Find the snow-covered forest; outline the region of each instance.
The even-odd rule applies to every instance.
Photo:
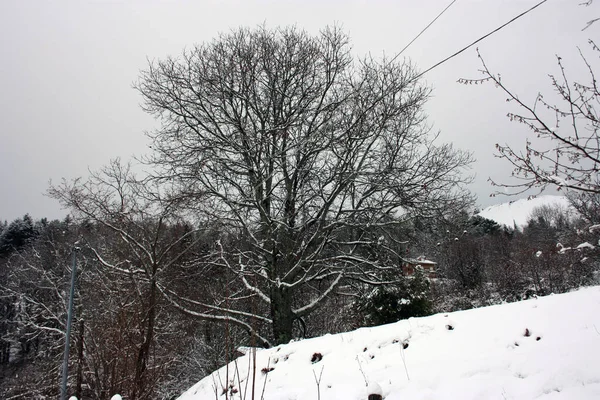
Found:
[[[131,233],[131,239],[152,246],[150,251],[162,259],[155,289],[151,280],[152,261],[108,228],[92,221],[33,221],[28,215],[2,226],[0,239],[2,286],[2,398],[41,398],[57,396],[63,350],[71,254],[75,242],[79,240],[75,317],[70,364],[70,392],[83,398],[108,399],[117,392],[128,398],[172,398],[221,366],[239,356],[238,348],[260,345],[244,327],[227,320],[212,319],[212,308],[226,307],[229,302],[240,302],[240,309],[257,315],[249,327],[263,333],[269,313],[253,297],[239,298],[244,285],[231,270],[217,264],[200,266],[197,261],[220,249],[218,241],[224,232],[215,226],[200,229],[184,222],[170,222],[161,229],[150,225]],[[435,262],[435,274],[431,278],[420,268],[407,277],[399,267],[390,271],[387,285],[373,286],[346,278],[323,302],[317,311],[294,322],[293,336],[297,339],[349,331],[356,328],[384,324],[407,318],[504,303],[556,293],[598,283],[598,233],[584,217],[560,205],[564,200],[547,197],[544,204],[531,207],[528,222],[518,228],[502,226],[493,221],[465,211],[440,219],[408,222],[398,234],[403,240],[398,266],[422,256]],[[495,218],[510,218],[508,205]],[[525,207],[521,204],[515,212],[519,216]],[[185,256],[177,258],[184,248]]]

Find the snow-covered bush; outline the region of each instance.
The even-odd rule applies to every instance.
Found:
[[[432,312],[432,304],[429,298],[429,291],[430,283],[424,272],[423,268],[418,266],[413,276],[404,276],[395,284],[382,286],[378,286],[362,294],[355,304],[356,309],[362,320],[364,325],[378,325],[395,322],[399,320],[414,317],[430,315]]]

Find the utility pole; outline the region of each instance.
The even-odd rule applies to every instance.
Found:
[[[73,305],[75,288],[76,274],[76,260],[79,249],[76,242],[72,251],[72,265],[71,282],[69,300],[67,316],[67,320],[63,366],[62,374],[61,395],[61,400],[66,400],[67,396],[68,363],[69,357],[70,338],[73,312]]]

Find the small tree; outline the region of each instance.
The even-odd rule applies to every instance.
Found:
[[[200,239],[199,230],[188,226],[184,218],[176,211],[177,199],[146,182],[137,179],[128,165],[124,165],[117,159],[99,172],[92,173],[88,179],[63,180],[61,184],[49,187],[48,194],[70,210],[76,221],[89,224],[95,228],[89,235],[84,235],[85,249],[97,263],[100,271],[97,281],[106,291],[105,308],[97,313],[89,324],[107,325],[88,347],[102,356],[89,362],[90,368],[96,368],[94,376],[100,375],[114,377],[114,371],[121,371],[124,376],[118,377],[118,390],[124,390],[130,399],[145,398],[153,394],[163,371],[172,360],[173,355],[159,352],[158,340],[173,334],[173,329],[179,329],[172,323],[166,323],[170,316],[164,312],[165,298],[169,298],[172,281],[178,278],[174,274],[186,260],[190,251]],[[98,391],[106,390],[107,383],[96,380],[93,385]],[[207,313],[198,312],[193,316],[213,320],[218,319]],[[114,361],[112,372],[104,364],[104,356]],[[127,353],[127,357],[116,357],[119,352]],[[115,325],[108,322],[115,319],[119,322]]]
[[[566,195],[571,205],[588,224],[594,225],[600,223],[600,194],[594,193],[578,193],[570,192]]]
[[[472,161],[470,154],[453,149],[451,145],[436,145],[421,110],[430,92],[417,81],[417,70],[407,62],[376,61],[370,58],[353,61],[348,37],[336,28],[324,30],[315,37],[293,28],[269,30],[261,26],[256,30],[242,29],[218,37],[215,41],[185,51],[181,57],[151,63],[135,85],[144,98],[144,109],[162,122],[161,128],[150,134],[154,155],[149,161],[162,169],[156,179],[178,183],[181,194],[194,200],[197,212],[228,227],[232,240],[223,241],[212,262],[230,270],[239,280],[245,292],[270,309],[269,317],[236,309],[234,301],[225,301],[215,313],[269,323],[276,344],[291,340],[294,321],[312,313],[346,278],[374,282],[378,276],[374,271],[386,269],[372,252],[359,250],[377,244],[384,232],[416,214],[433,215],[443,210],[461,207],[472,199],[461,185],[469,180],[460,173]]]

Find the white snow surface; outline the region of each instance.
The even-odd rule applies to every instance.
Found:
[[[501,225],[505,225],[512,228],[515,224],[519,229],[525,226],[534,208],[545,205],[552,206],[558,205],[568,210],[573,210],[569,203],[568,199],[564,196],[550,195],[542,195],[531,199],[522,199],[511,202],[507,202],[490,206],[482,210],[478,215],[496,222]]]
[[[333,400],[367,400],[367,387],[381,391],[385,400],[412,399],[499,399],[600,399],[600,285],[565,294],[547,296],[520,302],[407,320],[391,324],[294,342],[269,349],[256,350],[256,399],[275,400]],[[251,399],[252,370],[250,352],[200,381],[181,396],[179,400],[226,399],[223,387],[230,387],[228,399]],[[322,354],[322,360],[312,363],[315,353]],[[319,398],[317,382],[320,378]],[[402,343],[409,345],[403,350]]]

